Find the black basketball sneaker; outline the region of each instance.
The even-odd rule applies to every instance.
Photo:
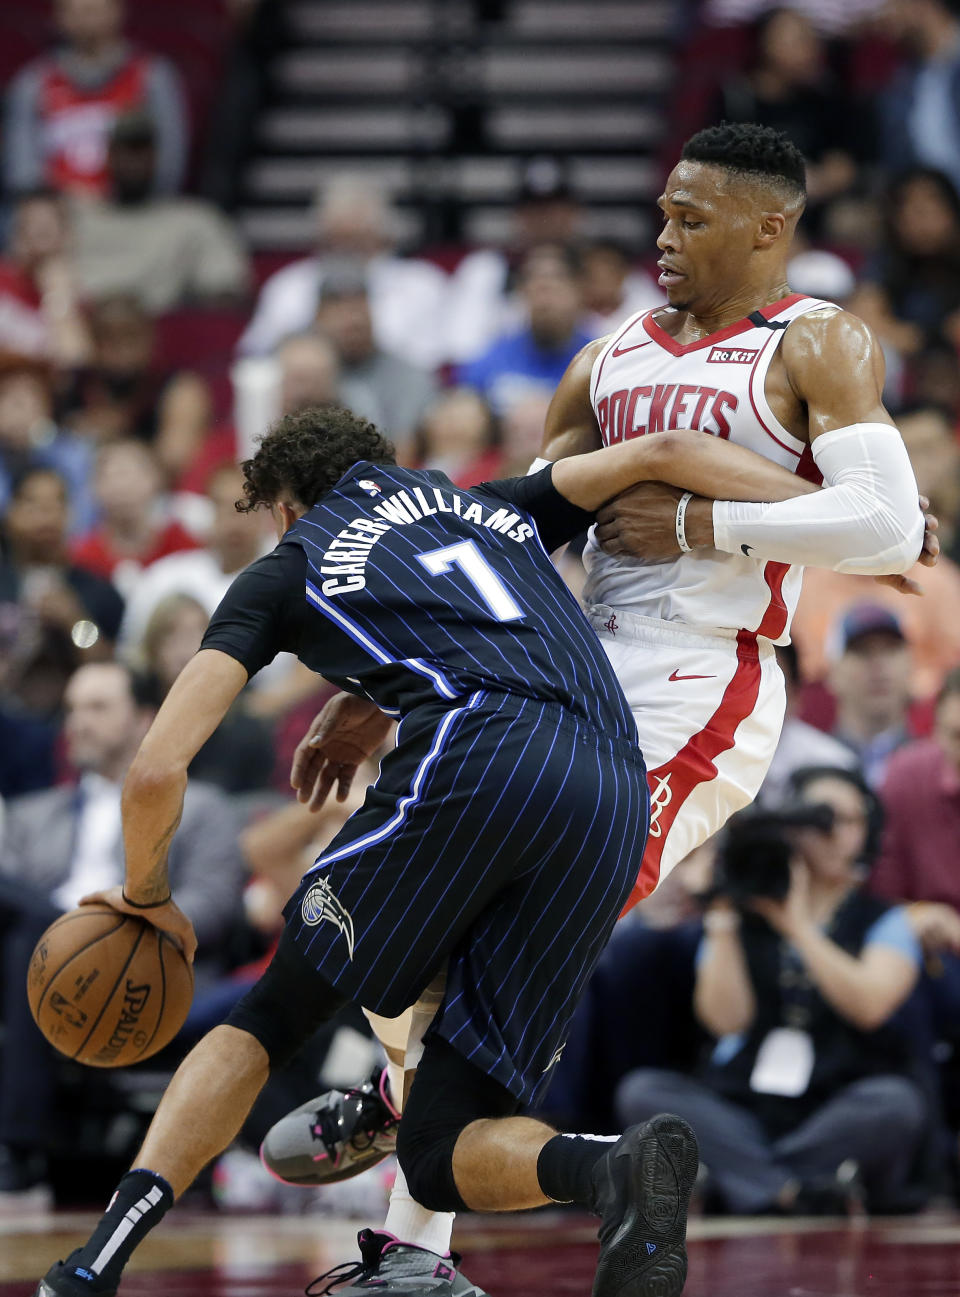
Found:
[[[594,1212],[601,1217],[600,1250],[592,1297],[680,1297],[686,1280],[687,1258],[685,1243],[687,1210],[698,1171],[698,1145],[693,1131],[679,1116],[659,1115],[643,1125],[629,1129],[594,1168]]]
[[[367,1082],[357,1088],[344,1091],[332,1090],[306,1103],[277,1122],[266,1135],[260,1150],[262,1163],[274,1176],[288,1183],[303,1186],[319,1186],[349,1179],[371,1168],[395,1152],[399,1115],[389,1096],[386,1069],[377,1068]]]
[[[374,1292],[384,1297],[488,1297],[483,1291],[458,1272],[460,1258],[455,1252],[444,1257],[427,1250],[402,1243],[386,1233],[364,1230],[357,1236],[362,1261],[339,1266],[320,1277],[306,1289],[307,1297],[323,1297],[327,1294],[334,1294],[338,1297],[367,1297]]]
[[[53,1264],[35,1289],[33,1297],[116,1297],[116,1289],[98,1286],[95,1275],[85,1271],[78,1271],[73,1263],[80,1254],[79,1248],[64,1262],[59,1261]]]

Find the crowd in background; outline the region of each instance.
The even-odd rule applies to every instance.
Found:
[[[460,486],[525,471],[538,451],[547,403],[570,360],[587,341],[662,298],[650,271],[656,250],[583,241],[584,203],[571,192],[561,158],[529,161],[508,247],[400,250],[390,195],[368,177],[334,176],[316,197],[314,249],[288,262],[249,253],[229,212],[185,187],[195,123],[178,68],[126,39],[119,0],[57,0],[58,44],[16,72],[5,91],[0,309],[0,797],[0,1205],[42,1197],[87,1091],[47,1050],[27,1015],[22,979],[34,940],[55,915],[121,875],[119,787],[140,738],[234,575],[274,542],[270,518],[236,513],[241,461],[273,415],[339,402],[374,420],[394,440],[401,463],[444,470]],[[616,936],[592,985],[548,1104],[575,1125],[613,1130],[662,1107],[682,1109],[698,1130],[707,1171],[705,1204],[726,1211],[907,1210],[955,1189],[960,1099],[960,332],[960,4],[947,0],[769,5],[708,0],[679,59],[665,174],[684,135],[720,117],[773,124],[796,140],[808,159],[810,198],[790,272],[791,288],[843,304],[875,328],[887,359],[886,400],[902,431],[922,490],[940,519],[941,562],[918,573],[925,597],[907,598],[867,579],[809,570],[785,666],[790,696],[787,726],[760,804],[827,807],[827,823],[755,828],[699,851]],[[352,807],[329,807],[318,820],[288,800],[288,761],[304,727],[330,691],[296,661],[279,659],[252,682],[195,762],[185,815],[170,858],[174,893],[201,938],[194,1029],[217,1019],[269,956],[285,894]],[[774,854],[790,839],[794,867],[780,896],[742,894],[728,883],[733,858],[756,853],[755,829]]]

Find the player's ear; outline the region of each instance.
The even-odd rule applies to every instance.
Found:
[[[786,226],[786,215],[782,212],[762,212],[758,223],[755,246],[759,248],[766,248],[777,242],[782,236]]]

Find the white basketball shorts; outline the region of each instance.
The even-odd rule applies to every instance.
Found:
[[[771,642],[750,632],[708,633],[600,605],[592,605],[587,614],[607,652],[636,720],[640,745],[646,763],[651,797],[650,829],[637,883],[626,910],[651,893],[675,865],[719,830],[733,813],[749,804],[756,796],[776,749],[785,713],[785,685]]]

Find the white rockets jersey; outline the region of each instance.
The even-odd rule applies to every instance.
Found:
[[[695,343],[680,345],[654,321],[658,308],[637,314],[621,325],[593,364],[590,398],[606,445],[668,429],[690,428],[733,441],[815,481],[820,481],[809,447],[789,433],[775,418],[763,392],[768,368],[789,321],[833,303],[792,294]],[[801,588],[802,568],[709,550],[699,550],[660,564],[646,564],[634,558],[606,555],[591,537],[584,558],[588,574],[584,597],[587,604],[602,604],[662,621],[681,623],[701,629],[746,630],[785,643]]]

